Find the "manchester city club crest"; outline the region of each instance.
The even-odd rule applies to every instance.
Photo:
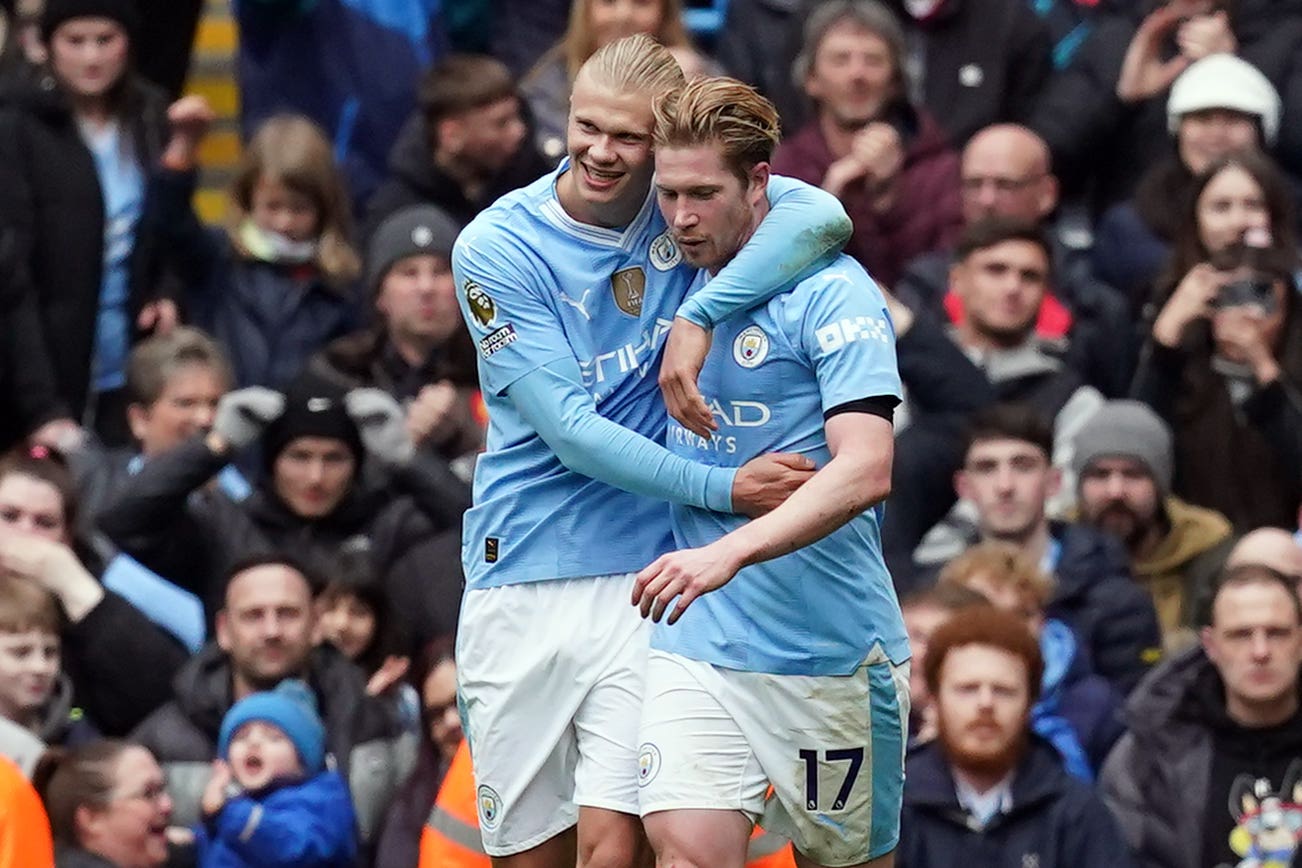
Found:
[[[502,801],[494,789],[486,785],[481,785],[477,792],[478,800],[479,825],[484,829],[493,830],[501,820]]]
[[[615,272],[611,278],[611,288],[614,299],[619,309],[629,316],[640,317],[642,310],[646,285],[645,273],[641,267],[632,267]]]
[[[742,367],[749,369],[759,366],[768,355],[770,344],[769,338],[760,327],[751,325],[738,334],[734,342],[733,349],[734,360]]]
[[[650,783],[657,775],[661,766],[661,756],[657,747],[650,743],[644,743],[640,749],[639,758],[638,785],[644,786]]]
[[[496,308],[494,302],[481,286],[472,280],[466,280],[463,286],[471,314],[475,321],[485,329],[494,323],[496,316]]]
[[[652,241],[649,250],[649,259],[653,267],[660,271],[667,271],[679,264],[682,260],[682,253],[673,240],[670,232],[667,230]]]

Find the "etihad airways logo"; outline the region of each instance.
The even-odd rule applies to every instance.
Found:
[[[643,330],[637,342],[630,342],[607,352],[600,353],[593,358],[578,360],[584,386],[593,392],[596,400],[600,400],[607,392],[601,386],[635,370],[638,377],[645,377],[672,325],[672,320],[658,317],[651,328]]]
[[[732,454],[737,452],[737,436],[725,432],[730,428],[759,428],[769,423],[772,417],[772,410],[763,403],[751,401],[730,401],[724,402],[714,399],[709,402],[709,408],[713,417],[718,420],[724,433],[713,433],[708,437],[702,437],[672,422],[667,433],[671,443],[704,451]]]

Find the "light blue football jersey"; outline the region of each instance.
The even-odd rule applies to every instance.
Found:
[[[668,445],[675,453],[700,461],[734,467],[770,451],[802,453],[821,467],[831,459],[824,430],[824,411],[858,399],[901,395],[893,328],[880,290],[858,263],[843,254],[835,263],[760,306],[719,323],[699,382],[719,428],[706,440],[669,421]],[[878,641],[894,663],[909,658],[907,637],[893,585],[881,554],[880,525],[883,509],[880,503],[815,543],[784,556],[742,569],[727,586],[697,598],[675,625],[659,624],[653,633],[653,647],[730,669],[800,675],[843,675],[852,673]],[[705,546],[746,522],[745,517],[674,505],[672,509],[675,538],[680,548]]]
[[[462,312],[477,346],[479,374],[490,421],[485,451],[477,461],[473,506],[464,517],[462,558],[468,589],[638,571],[673,546],[668,503],[628,492],[567,469],[505,394],[522,377],[560,359],[573,358],[601,417],[663,445],[667,417],[656,379],[664,340],[697,272],[684,264],[650,193],[633,223],[620,230],[581,224],[566,213],[555,195],[555,182],[568,166],[564,163],[554,172],[500,199],[462,231],[454,248],[453,267]],[[770,201],[801,183],[776,177],[770,187]]]

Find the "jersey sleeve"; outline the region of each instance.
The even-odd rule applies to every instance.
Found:
[[[460,310],[477,348],[482,388],[496,395],[504,395],[508,387],[522,377],[554,360],[575,357],[559,317],[550,303],[544,279],[533,267],[527,256],[492,228],[479,230],[472,226],[463,231],[453,248],[452,265]]]
[[[820,387],[822,408],[826,411],[849,402],[881,397],[891,398],[898,402],[903,397],[895,350],[895,332],[881,292],[863,270],[844,260],[802,283],[792,295],[793,309],[787,312],[797,331],[798,346],[811,364]]]
[[[559,359],[526,375],[510,388],[508,395],[526,422],[530,424],[569,470],[632,493],[718,512],[732,512],[731,491],[737,468],[707,466],[679,457],[660,445],[599,415],[592,397],[582,385],[580,369],[574,360]]]
[[[737,312],[749,309],[769,299],[801,278],[811,274],[832,261],[850,238],[852,224],[839,200],[827,192],[795,179],[771,175],[768,188],[769,212],[745,246],[702,290],[694,293],[679,307],[677,314],[707,329]]]

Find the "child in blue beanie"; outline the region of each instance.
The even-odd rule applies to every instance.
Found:
[[[247,866],[300,866],[304,868],[333,868],[354,865],[357,851],[356,821],[347,784],[337,772],[325,769],[325,734],[313,694],[301,680],[285,680],[275,690],[252,694],[237,702],[223,718],[219,738],[219,756],[202,799],[203,821],[196,832],[199,868],[243,868]]]

